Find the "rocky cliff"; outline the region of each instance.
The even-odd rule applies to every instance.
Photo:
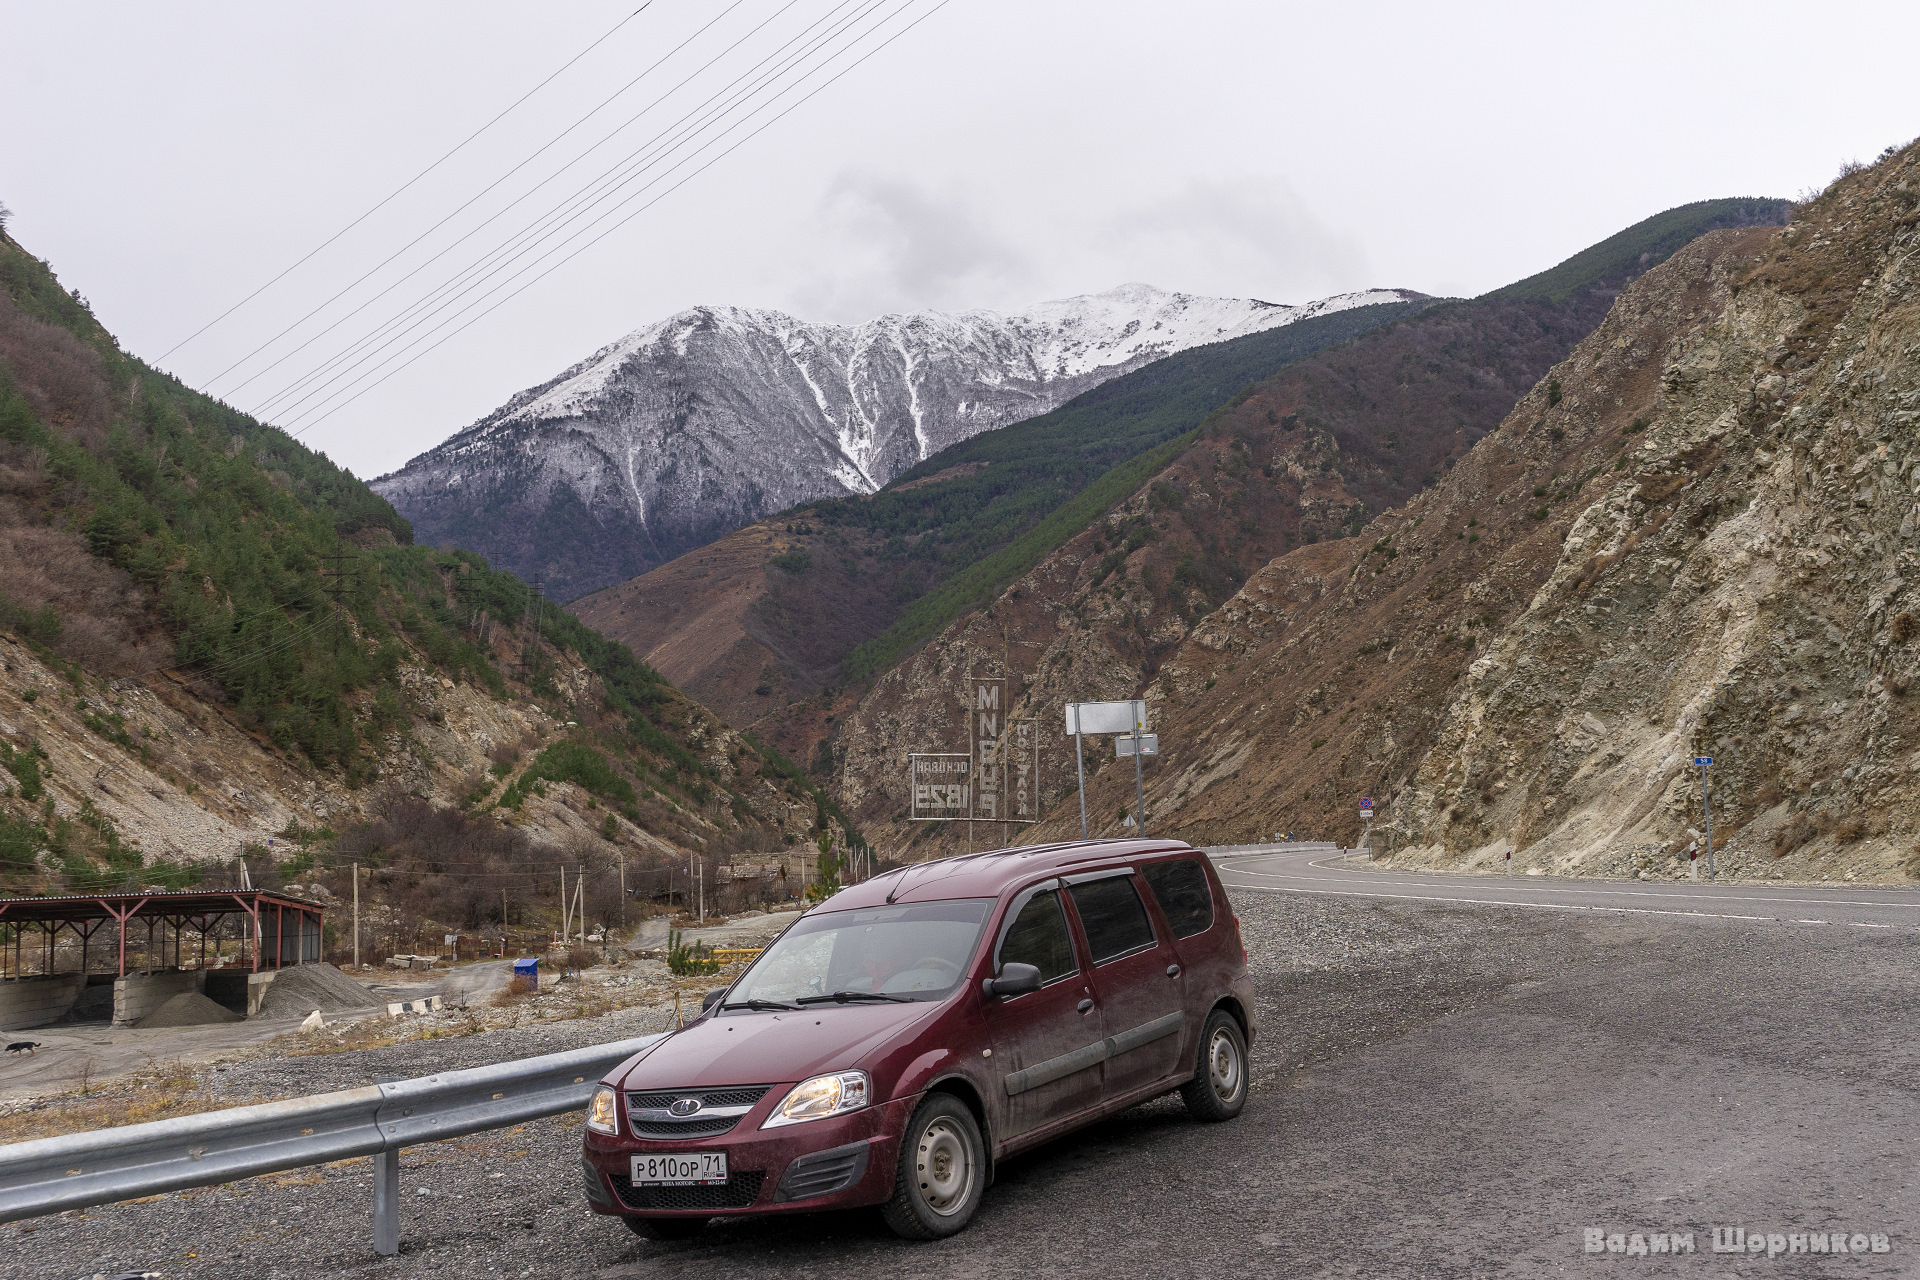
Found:
[[[1554,515],[1613,476],[1612,457],[1558,417],[1630,400],[1623,387],[1578,386],[1564,364],[1571,350],[1609,352],[1608,378],[1643,378],[1716,261],[1744,240],[1723,231],[1630,285],[1644,255],[1590,250],[1584,279],[1550,271],[1560,300],[1516,287],[1473,303],[1446,305],[1295,365],[1222,408],[1193,445],[1119,506],[1002,595],[886,675],[840,720],[829,747],[841,796],[883,844],[930,852],[958,846],[959,832],[905,822],[904,758],[909,750],[961,749],[959,697],[966,672],[1008,664],[1026,679],[1017,712],[1040,720],[1044,795],[1054,808],[1031,839],[1078,835],[1073,752],[1057,725],[1063,701],[1136,696],[1146,688],[1168,753],[1147,766],[1150,830],[1237,841],[1280,830],[1349,835],[1359,795],[1386,796],[1424,754],[1448,694],[1469,660],[1532,593],[1544,547],[1558,548]],[[1116,834],[1134,779],[1105,740],[1089,748],[1093,833]],[[1658,219],[1621,235],[1629,250]],[[1615,440],[1638,433],[1628,413]],[[1726,222],[1757,221],[1738,209]]]
[[[963,439],[1046,411],[1101,383],[1176,351],[1280,327],[1305,318],[1411,297],[1389,289],[1350,294],[1301,306],[1206,298],[1133,284],[1102,294],[1040,304],[1024,312],[892,315],[853,327],[809,323],[772,310],[699,307],[638,330],[506,405],[372,485],[414,523],[424,542],[467,546],[525,577],[543,579],[548,595],[561,600],[634,576],[764,515],[812,499],[873,492],[910,467]]]
[[[1207,842],[1249,840],[1278,830],[1353,843],[1362,795],[1378,801],[1375,845],[1401,861],[1498,869],[1510,850],[1517,871],[1679,876],[1701,825],[1698,754],[1716,760],[1710,775],[1722,875],[1814,880],[1913,876],[1920,796],[1911,683],[1919,662],[1920,306],[1913,266],[1920,239],[1920,148],[1910,147],[1843,177],[1781,229],[1713,232],[1627,287],[1603,322],[1435,486],[1374,519],[1354,537],[1293,551],[1269,563],[1177,645],[1146,690],[1165,755],[1148,767],[1148,828]],[[1096,827],[1111,834],[1133,777],[1108,764],[1090,785]],[[1048,711],[1066,688],[1122,693],[1131,671],[1089,648],[1095,681],[1048,680]],[[1067,793],[1030,839],[1078,829]]]

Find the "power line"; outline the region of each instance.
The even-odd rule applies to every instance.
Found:
[[[740,100],[756,92],[885,2],[876,0],[741,92],[737,87],[754,78],[767,63],[777,60],[787,48],[806,39],[812,30],[827,23],[852,0],[843,1],[699,104],[529,223],[425,295],[290,384],[254,405],[255,414],[283,413],[300,408],[312,396],[299,394],[291,405],[274,406],[301,391],[319,391],[340,380],[338,374],[315,387],[308,385],[348,361],[356,368],[366,361],[354,358],[396,330],[406,333],[446,309],[447,304],[471,292],[474,284],[483,284],[502,267],[524,256],[581,215],[677,151],[739,105]],[[506,206],[350,313],[355,315],[466,241],[537,191],[537,186]],[[660,104],[764,26],[764,22],[681,81],[582,154],[582,158]],[[710,105],[731,94],[734,99],[709,112]],[[350,317],[343,317],[324,332],[329,332]],[[846,43],[856,43],[861,35]]]
[[[296,431],[288,431],[289,437],[298,438],[322,421],[442,345],[621,228],[807,102],[945,7],[952,0],[939,0],[931,8],[699,167],[686,175],[670,187],[552,265],[404,362],[313,417]]]
[[[668,52],[639,74],[630,80],[618,90],[604,99],[600,103],[560,132],[536,150],[529,154],[500,177],[478,192],[442,218],[399,249],[327,299],[298,319],[237,360],[207,380],[209,384],[217,382],[275,343],[279,341],[347,294],[412,248],[457,216],[466,209],[514,175],[527,165],[550,149],[600,111],[623,95],[643,80],[655,70],[671,58],[695,39],[719,22],[745,2],[745,0],[734,0],[734,2],[721,12]],[[311,338],[293,351],[286,354],[265,369],[258,372],[244,382],[230,389],[224,395],[230,395],[244,387],[247,383],[260,376],[286,359],[314,341],[353,315],[358,313],[359,308],[343,317],[332,326]],[[592,150],[603,144],[606,139],[603,138],[600,142],[582,153],[582,157],[577,157],[548,178],[541,185],[555,177],[587,154],[590,154]],[[369,299],[367,303],[362,303],[362,308],[378,298],[383,293],[374,299]],[[628,15],[630,19],[633,15]],[[643,4],[642,8],[647,7]],[[396,191],[395,195],[400,194]],[[640,11],[636,10],[636,14]]]
[[[640,7],[625,16],[609,30],[475,131],[353,221],[264,284],[161,354],[158,360],[163,360],[232,314],[338,240],[421,180],[517,108],[649,7],[653,0],[646,0]]]
[[[556,220],[571,221],[570,212],[577,216],[583,198],[593,192],[585,207],[590,207],[636,175],[632,172],[636,157],[661,149],[661,142],[716,99],[724,96],[789,46],[805,38],[809,31],[831,20],[833,14],[853,0],[841,0],[834,9],[811,24],[708,99],[581,186],[517,232],[509,234],[506,241],[485,252],[447,280],[305,374],[254,405],[255,414],[271,412],[274,405],[337,367],[399,326],[403,326],[452,291],[497,266],[504,255],[510,255],[508,262],[523,255],[526,249],[549,237]],[[621,124],[552,175],[518,197],[341,318],[227,393],[235,392],[321,338],[390,293],[502,217],[576,163],[612,139],[764,27],[798,1],[793,0]],[[640,173],[686,141],[683,137],[673,140],[640,168]],[[608,179],[625,169],[629,171],[609,188]],[[884,0],[876,0],[854,20],[880,5]],[[328,379],[327,386],[338,379]]]

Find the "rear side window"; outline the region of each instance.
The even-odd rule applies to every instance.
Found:
[[[1204,870],[1195,860],[1183,859],[1145,866],[1142,872],[1177,938],[1183,938],[1202,933],[1212,926],[1214,911],[1210,890]]]
[[[1039,969],[1043,983],[1074,973],[1078,968],[1057,890],[1049,890],[1035,895],[1026,902],[1003,937],[998,958],[1001,965],[1013,962],[1032,964]]]
[[[1154,938],[1149,918],[1129,876],[1113,876],[1091,882],[1073,885],[1070,889],[1084,927],[1094,963],[1099,964],[1131,951],[1152,945]]]

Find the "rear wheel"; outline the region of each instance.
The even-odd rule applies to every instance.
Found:
[[[1237,1022],[1225,1010],[1216,1009],[1209,1016],[1203,1028],[1194,1077],[1180,1091],[1185,1106],[1196,1119],[1211,1122],[1223,1121],[1237,1116],[1244,1106],[1247,1090],[1247,1057],[1244,1037]]]
[[[985,1149],[977,1122],[968,1108],[949,1093],[931,1093],[914,1112],[903,1133],[893,1197],[881,1207],[884,1220],[895,1233],[907,1239],[935,1239],[955,1234],[967,1225],[978,1206],[985,1184]]]
[[[687,1239],[703,1231],[709,1219],[705,1217],[624,1217],[623,1220],[630,1231],[641,1237],[662,1241],[671,1241]]]

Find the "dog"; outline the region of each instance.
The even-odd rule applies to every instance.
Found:
[[[10,1042],[6,1047],[6,1052],[15,1055],[25,1051],[30,1057],[37,1048],[41,1046],[39,1042],[27,1041]]]

